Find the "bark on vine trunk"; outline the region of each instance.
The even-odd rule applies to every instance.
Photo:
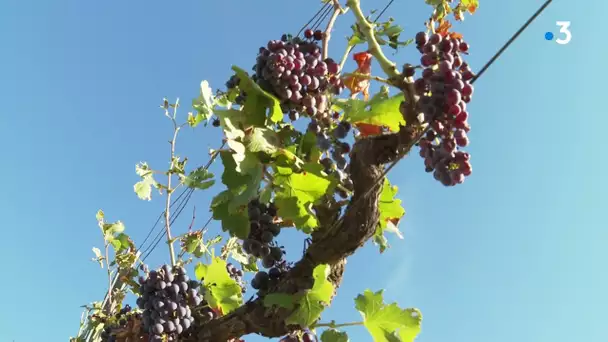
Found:
[[[343,216],[342,223],[335,229],[331,230],[323,236],[313,236],[313,241],[300,261],[295,264],[278,286],[277,292],[294,293],[310,288],[313,270],[317,265],[326,264],[331,266],[330,280],[337,288],[341,283],[347,257],[351,255],[368,240],[372,237],[378,224],[379,214],[377,205],[383,182],[375,182],[382,174],[384,164],[396,159],[404,149],[409,149],[415,137],[415,130],[408,125],[397,133],[359,140],[354,144],[351,156],[350,172],[354,185],[354,195]],[[227,315],[200,326],[195,324],[192,336],[182,340],[186,342],[221,342],[253,333],[269,337],[279,337],[285,335],[295,327],[285,326],[285,320],[292,312],[288,310],[279,308],[265,308],[262,298],[257,298]]]

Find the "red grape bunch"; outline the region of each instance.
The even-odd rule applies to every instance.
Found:
[[[140,296],[137,300],[137,304],[143,311],[142,319],[144,329],[150,336],[150,342],[175,341],[179,335],[188,330],[193,323],[192,308],[201,304],[203,300],[198,291],[200,284],[196,281],[189,279],[183,267],[174,267],[172,271],[169,266],[164,265],[158,270],[149,272],[146,278],[140,278]]]
[[[243,241],[243,250],[247,253],[257,258],[261,258],[263,267],[269,269],[269,272],[263,271],[257,272],[250,284],[254,289],[263,291],[268,289],[274,281],[278,280],[286,270],[286,264],[283,258],[284,251],[273,240],[280,232],[280,226],[274,222],[278,211],[272,202],[268,205],[260,202],[258,198],[251,200],[248,204],[248,213],[250,221],[250,232],[248,238]]]
[[[473,92],[473,87],[470,82],[474,76],[469,66],[463,61],[461,53],[466,53],[469,48],[468,44],[460,39],[433,33],[430,37],[424,32],[418,32],[415,38],[418,50],[422,53],[421,62],[423,68],[422,77],[414,82],[415,91],[420,98],[417,104],[417,110],[424,114],[425,118],[430,124],[430,128],[426,135],[419,142],[420,154],[424,159],[425,167],[427,172],[433,172],[434,178],[446,186],[452,186],[463,183],[466,176],[470,175],[472,171],[469,154],[458,149],[469,145],[469,139],[467,135],[469,131],[467,105],[471,100]],[[415,76],[415,69],[407,65],[404,69],[404,74],[409,77]]]
[[[327,93],[339,94],[345,86],[338,76],[339,66],[334,60],[328,58],[323,61],[321,47],[314,41],[320,36],[312,34],[307,29],[306,40],[294,38],[288,35],[283,35],[282,40],[270,40],[265,48],[261,46],[254,69],[255,73],[254,80],[264,89],[276,95],[281,101],[284,112],[289,113],[292,120],[297,119],[299,113],[305,113],[312,116],[318,113],[326,112],[330,107]]]

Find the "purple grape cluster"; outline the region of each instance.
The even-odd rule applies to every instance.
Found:
[[[204,300],[198,291],[200,285],[197,281],[189,279],[183,267],[175,267],[171,270],[168,265],[164,265],[158,270],[149,272],[146,278],[140,278],[140,296],[137,300],[137,304],[143,311],[142,319],[144,330],[150,335],[150,342],[175,341],[179,335],[188,330],[194,321],[192,314],[192,308],[201,304]]]
[[[425,119],[431,124],[426,136],[419,140],[420,154],[424,159],[425,167],[427,172],[433,172],[434,178],[446,186],[452,186],[463,183],[466,176],[470,175],[472,171],[469,154],[458,149],[469,145],[469,140],[467,134],[469,130],[467,105],[471,100],[473,92],[473,87],[470,82],[474,76],[469,66],[463,61],[461,53],[466,53],[469,48],[468,44],[460,39],[434,34],[429,37],[425,32],[419,32],[415,38],[418,50],[422,53],[421,62],[423,68],[421,77],[414,82],[415,91],[420,98],[417,104],[417,110],[425,115]],[[403,73],[409,77],[414,76],[415,70],[412,66],[406,66]]]
[[[248,238],[243,241],[243,250],[247,253],[257,258],[261,258],[263,267],[270,270],[268,272],[264,271],[257,272],[250,284],[254,289],[264,291],[271,287],[273,282],[278,281],[287,269],[287,264],[283,259],[284,253],[283,249],[274,242],[274,238],[280,234],[280,226],[274,222],[277,214],[277,209],[273,203],[267,205],[260,202],[258,198],[251,200],[248,204],[248,213],[250,221],[250,232]]]
[[[290,334],[284,337],[279,341],[281,342],[317,342],[318,340],[316,336],[313,332],[307,330],[302,332],[300,337],[297,333]]]
[[[114,317],[109,318],[102,318],[98,316],[95,317],[105,324],[104,330],[101,332],[100,337],[102,342],[116,342],[117,339],[116,334],[119,330],[123,330],[127,329],[130,322],[134,319],[140,319],[142,315],[138,312],[134,312],[129,305],[125,305]]]
[[[242,278],[244,274],[243,271],[234,266],[232,263],[227,263],[226,268],[227,271],[230,277],[233,279],[240,285],[242,293],[246,293],[246,288],[244,280]]]
[[[353,184],[348,173],[348,161],[345,157],[351,152],[351,147],[349,143],[344,141],[352,127],[350,123],[345,121],[339,121],[331,131],[313,119],[308,126],[308,130],[316,134],[317,138],[317,144],[320,150],[328,154],[319,161],[324,166],[324,171],[328,174],[334,174],[346,189],[352,190]],[[346,192],[342,189],[337,189],[339,196],[343,198],[347,197]]]
[[[322,60],[321,47],[314,41],[319,37],[314,35],[310,39],[305,40],[284,35],[281,40],[270,40],[266,47],[261,47],[254,67],[255,75],[253,79],[264,89],[274,94],[281,100],[284,113],[289,113],[290,119],[297,120],[299,113],[305,113],[310,116],[328,111],[330,107],[327,93],[339,94],[345,87],[339,75],[339,64],[329,58]]]

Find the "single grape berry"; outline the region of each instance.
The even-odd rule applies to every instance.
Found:
[[[306,29],[304,32],[304,36],[309,39],[313,38],[314,34],[314,31],[311,29]]]
[[[320,30],[316,30],[314,33],[314,39],[317,40],[322,40],[324,36],[324,33]]]

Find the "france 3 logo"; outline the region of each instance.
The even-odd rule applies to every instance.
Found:
[[[555,35],[550,31],[546,32],[545,34],[545,38],[547,41],[551,41],[555,38],[555,42],[561,45],[565,45],[569,43],[572,38],[572,34],[570,30],[571,21],[557,21],[556,24],[559,28],[559,32],[562,36],[556,38]]]

